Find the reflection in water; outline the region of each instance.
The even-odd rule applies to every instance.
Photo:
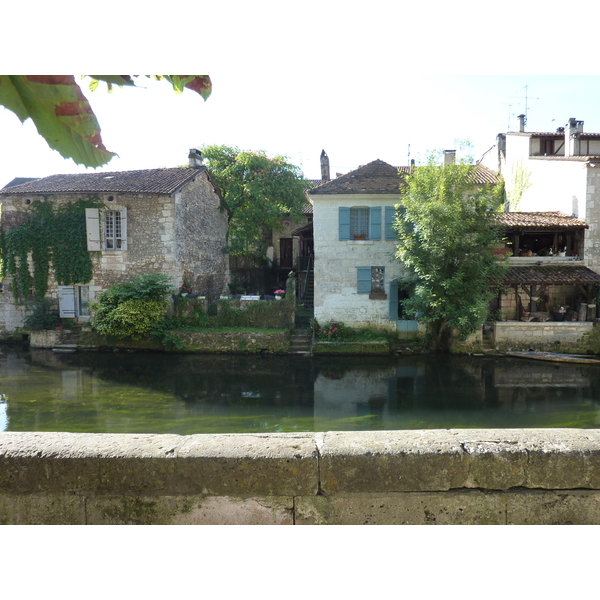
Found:
[[[512,358],[440,356],[390,357],[364,357],[216,356],[111,353],[103,354],[58,354],[42,350],[19,350],[5,346],[0,348],[0,430],[138,433],[216,433],[298,431],[527,427],[597,427],[600,423],[600,369],[596,366],[548,363]]]

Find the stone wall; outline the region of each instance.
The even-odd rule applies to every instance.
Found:
[[[554,344],[558,342],[562,345],[577,344],[581,343],[583,336],[593,330],[594,322],[533,322],[507,321],[494,323],[495,345],[514,344],[526,344],[533,348],[545,344]]]
[[[600,432],[596,430],[495,430],[399,431],[214,435],[142,435],[0,432],[0,524],[510,524],[600,524]]]

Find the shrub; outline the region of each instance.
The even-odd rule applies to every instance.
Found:
[[[93,328],[101,334],[119,337],[130,337],[137,338],[149,335],[157,323],[163,319],[168,302],[164,297],[170,292],[169,278],[163,274],[151,273],[146,273],[140,275],[130,282],[126,282],[114,285],[100,295],[97,302],[91,304],[94,314],[92,324]]]
[[[43,297],[33,302],[33,309],[30,315],[26,316],[23,320],[24,327],[29,330],[34,331],[38,331],[50,329],[54,329],[59,324],[59,314],[53,309],[54,305],[53,301],[49,298]]]

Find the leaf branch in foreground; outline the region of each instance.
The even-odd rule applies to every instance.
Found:
[[[72,75],[0,75],[0,105],[15,113],[22,123],[30,117],[40,134],[52,149],[56,150],[65,158],[72,158],[75,163],[96,168],[109,162],[116,154],[107,150],[102,142],[99,123],[89,103]],[[175,92],[180,94],[186,88],[195,91],[206,101],[212,90],[210,76],[186,75],[160,75],[151,77],[160,80],[164,79],[171,83]],[[89,89],[96,89],[99,81],[105,81],[110,92],[113,85],[135,85],[134,80],[139,76],[121,75],[94,75]]]

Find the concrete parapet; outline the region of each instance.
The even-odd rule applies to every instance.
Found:
[[[70,433],[0,433],[0,523],[11,524],[421,524],[550,524],[567,523],[600,524],[600,430],[518,429],[512,430],[452,430],[209,435],[74,434]]]

